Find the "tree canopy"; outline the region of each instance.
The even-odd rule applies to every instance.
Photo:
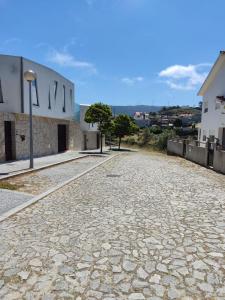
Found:
[[[114,133],[119,139],[119,150],[120,148],[121,140],[125,135],[129,135],[133,134],[138,131],[138,127],[137,126],[129,116],[123,114],[119,114],[114,120]]]

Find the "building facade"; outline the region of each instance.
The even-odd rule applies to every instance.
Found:
[[[24,58],[20,57],[4,55],[0,55],[0,161],[19,159],[29,158],[29,87],[28,83],[24,78],[24,72],[31,69],[37,74],[37,79],[32,82],[31,92],[32,92],[34,156],[38,156],[54,154],[68,150],[81,149],[82,135],[79,124],[73,121],[74,107],[74,84],[56,72],[49,68]]]
[[[79,114],[80,122],[80,126],[83,133],[83,147],[81,147],[85,150],[91,150],[100,148],[100,137],[98,129],[98,125],[95,123],[90,123],[85,122],[85,114],[87,110],[90,105],[85,104],[81,104],[80,107],[80,116]]]
[[[198,94],[198,95],[203,97],[202,109],[202,113],[201,128],[199,131],[199,140],[202,146],[208,141],[215,142],[225,148],[225,51],[221,51],[219,56],[202,86]]]

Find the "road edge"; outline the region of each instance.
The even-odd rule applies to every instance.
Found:
[[[36,196],[22,204],[0,215],[0,223],[24,209],[34,204],[40,200],[55,192],[63,187],[85,175],[93,170],[98,167],[116,157],[122,154],[115,154],[117,155],[113,155],[105,160],[95,165],[83,172],[73,177],[68,180],[61,183],[45,192],[37,196]]]

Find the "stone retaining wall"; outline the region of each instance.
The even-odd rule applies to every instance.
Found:
[[[215,148],[214,152],[213,167],[213,168],[219,172],[223,173],[224,175],[225,173],[225,151],[221,150],[216,150]]]
[[[185,158],[192,161],[204,166],[207,166],[208,151],[207,148],[199,147],[191,145],[186,145],[186,153]]]
[[[167,153],[169,154],[173,154],[181,156],[183,156],[184,150],[184,145],[183,141],[178,141],[168,140],[167,147]]]

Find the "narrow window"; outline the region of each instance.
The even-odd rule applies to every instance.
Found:
[[[204,104],[204,113],[208,112],[208,101],[205,101]]]
[[[56,100],[57,95],[58,83],[57,81],[54,81],[54,99]]]
[[[65,85],[63,85],[63,112],[66,112],[66,92]]]
[[[71,88],[70,90],[70,94],[71,106],[73,102],[73,93]]]
[[[3,96],[2,87],[1,78],[0,80],[0,103],[4,103]]]
[[[48,100],[48,109],[51,110],[51,90],[49,85],[49,89]]]
[[[32,95],[33,105],[35,106],[39,106],[38,90],[37,84],[37,80],[35,79],[36,80],[32,81]]]
[[[206,139],[206,132],[207,131],[203,130],[203,140],[205,143]]]

